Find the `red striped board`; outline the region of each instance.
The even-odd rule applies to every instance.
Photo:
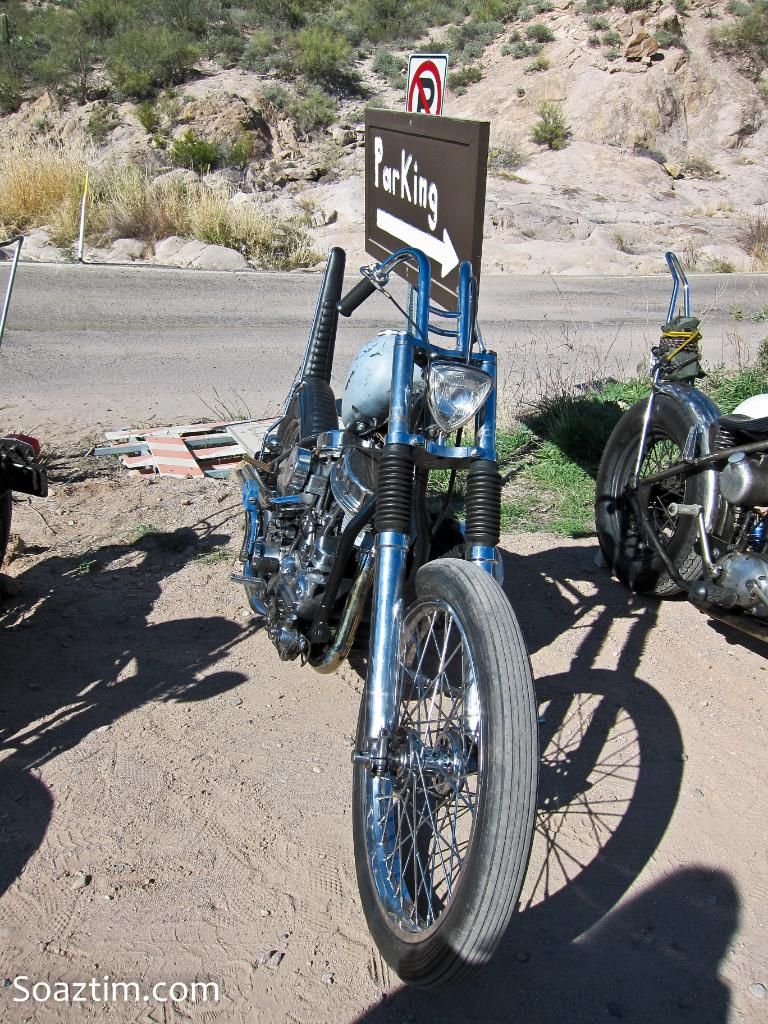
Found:
[[[204,474],[195,457],[188,449],[183,438],[178,437],[147,435],[146,440],[159,475],[163,475],[183,477],[202,477]]]

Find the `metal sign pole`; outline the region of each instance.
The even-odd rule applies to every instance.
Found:
[[[24,239],[22,235],[18,235],[0,244],[0,248],[6,248],[16,243],[16,249],[11,266],[9,278],[0,319],[0,346],[2,343],[3,337],[10,305],[10,301],[15,277],[21,249]]]

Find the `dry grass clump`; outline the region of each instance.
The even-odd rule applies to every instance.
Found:
[[[742,223],[740,242],[758,264],[764,268],[768,267],[768,214],[760,211],[745,217]]]
[[[151,244],[174,234],[236,249],[258,266],[267,269],[291,269],[310,266],[321,258],[312,248],[311,239],[298,219],[279,220],[255,203],[231,204],[228,189],[166,176],[154,180],[145,168],[126,165],[106,167],[92,175],[86,237],[97,244],[106,244],[119,237],[138,238]],[[24,140],[0,153],[0,227],[7,232],[50,224],[52,240],[63,247],[77,239],[82,191],[88,153],[82,149],[61,149]]]
[[[81,194],[87,163],[87,155],[84,149],[75,147],[65,148],[44,142],[33,142],[29,139],[21,137],[0,146],[0,224],[6,234],[53,222],[63,206],[73,203],[76,207]]]

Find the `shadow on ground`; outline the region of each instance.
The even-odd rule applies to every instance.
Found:
[[[442,994],[400,989],[360,1019],[360,1024],[521,1021],[527,1024],[579,1024],[614,1020],[718,1024],[728,1019],[729,996],[717,970],[738,923],[739,897],[731,878],[723,872],[687,865],[648,887],[632,887],[660,844],[674,811],[682,780],[683,750],[677,719],[661,694],[637,675],[642,652],[653,641],[658,605],[628,593],[594,567],[595,548],[557,547],[524,557],[505,554],[506,591],[517,612],[532,654],[545,648],[568,630],[572,655],[567,670],[537,680],[540,720],[541,767],[537,837],[521,904],[491,965]],[[612,669],[604,669],[608,630],[624,619],[624,639]]]
[[[150,533],[133,543],[116,543],[94,548],[87,556],[65,557],[53,555],[36,563],[19,577],[21,596],[0,606],[0,639],[2,643],[2,686],[0,690],[0,815],[0,895],[12,883],[45,835],[52,811],[52,796],[34,771],[58,753],[76,746],[90,732],[107,726],[149,701],[194,701],[207,699],[240,684],[247,677],[233,671],[211,671],[218,661],[251,632],[223,617],[186,617],[155,623],[150,618],[164,579],[179,571],[189,561],[214,551],[229,538],[204,528],[182,528],[166,533]]]

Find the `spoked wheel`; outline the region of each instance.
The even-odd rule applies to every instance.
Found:
[[[360,764],[355,768],[353,821],[358,882],[369,927],[383,956],[404,981],[425,988],[441,988],[489,959],[505,931],[518,900],[530,850],[535,810],[537,770],[536,710],[530,664],[518,623],[499,585],[478,566],[451,558],[429,563],[417,573],[416,598],[405,615],[399,654],[399,720],[387,773],[376,777]]]
[[[608,440],[597,475],[596,524],[600,546],[611,569],[622,582],[633,590],[667,596],[680,593],[680,588],[670,577],[662,562],[648,544],[641,526],[627,496],[630,480],[634,471],[646,405],[645,399],[631,408],[618,423]],[[649,491],[647,508],[649,519],[661,543],[682,577],[691,581],[701,578],[703,567],[698,548],[698,531],[696,518],[670,515],[669,507],[672,502],[706,505],[707,478],[704,473],[685,475],[681,473],[654,485]],[[656,396],[640,478],[652,475],[678,463],[690,428],[694,422],[684,408],[665,394]]]

